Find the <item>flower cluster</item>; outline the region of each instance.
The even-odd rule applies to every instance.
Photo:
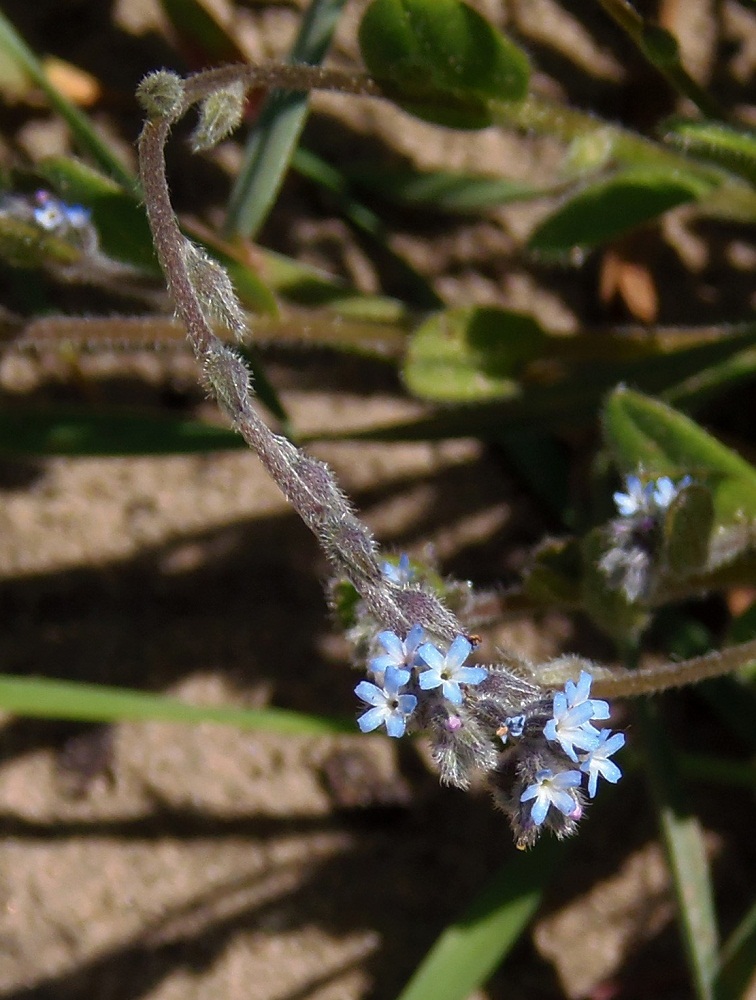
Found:
[[[91,219],[89,210],[80,205],[69,205],[46,190],[38,190],[32,196],[16,195],[7,195],[0,203],[0,214],[31,223],[44,232],[63,237],[77,234],[90,228]]]
[[[548,693],[526,676],[535,677],[532,668],[523,663],[472,665],[467,663],[474,647],[470,638],[460,633],[448,644],[431,638],[421,624],[415,624],[403,635],[388,629],[375,634],[366,656],[368,679],[360,682],[354,690],[367,707],[358,718],[359,729],[366,734],[383,726],[390,737],[399,738],[409,731],[425,731],[443,781],[466,789],[476,773],[486,775],[496,802],[509,816],[518,846],[530,847],[545,828],[561,837],[574,833],[588,797],[595,797],[599,777],[613,783],[622,776],[611,757],[624,743],[624,735],[597,728],[594,723],[610,718],[607,702],[590,697],[591,673],[581,669],[577,682],[568,680],[562,691]],[[393,585],[406,586],[412,578],[408,560],[386,565],[383,572]],[[574,657],[568,668],[583,662]]]
[[[636,475],[627,475],[626,480],[626,492],[614,492],[613,498],[620,517],[610,521],[608,537],[609,547],[599,562],[599,568],[606,577],[610,587],[623,591],[628,601],[633,603],[647,596],[652,589],[654,572],[661,542],[661,531],[668,509],[680,492],[692,483],[691,477],[686,475],[677,484],[667,475],[645,483]]]

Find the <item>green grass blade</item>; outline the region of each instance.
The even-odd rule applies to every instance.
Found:
[[[184,454],[248,447],[238,434],[228,429],[192,420],[168,418],[125,411],[106,411],[94,412],[90,409],[63,407],[48,410],[20,407],[0,411],[0,454],[14,456],[37,456],[50,455],[95,456]]]
[[[489,978],[524,931],[535,913],[547,884],[558,860],[564,856],[565,847],[552,839],[544,839],[531,851],[512,858],[492,879],[466,912],[455,922],[445,928],[397,1000],[466,1000],[470,993]]]
[[[172,697],[89,683],[8,675],[0,675],[0,709],[15,715],[36,718],[54,718],[88,722],[111,723],[125,721],[155,721],[197,724],[207,722],[247,729],[295,735],[319,735],[355,731],[351,723],[272,708],[262,709],[190,705]]]
[[[137,187],[136,178],[114,153],[108,144],[97,134],[89,120],[51,84],[37,58],[2,12],[0,10],[0,56],[10,60],[20,66],[23,71],[44,93],[53,109],[65,120],[81,149],[92,157],[96,163],[112,177],[129,190],[135,191]]]
[[[696,997],[700,1000],[714,1000],[713,986],[718,964],[718,936],[715,918],[712,886],[701,827],[697,817],[691,814],[685,805],[676,768],[673,748],[668,741],[656,704],[643,702],[637,708],[642,730],[649,778],[678,906],[678,919]]]
[[[307,94],[273,91],[265,101],[254,129],[246,145],[244,161],[231,194],[225,225],[226,236],[253,236],[263,224],[279,190],[308,113],[309,99]],[[327,51],[345,0],[311,0],[290,54],[290,62],[316,65],[321,62]]]
[[[750,996],[749,985],[756,982],[756,963],[754,959],[756,955],[756,904],[754,904],[723,946],[720,957],[720,965],[716,981],[715,1000],[737,1000]]]

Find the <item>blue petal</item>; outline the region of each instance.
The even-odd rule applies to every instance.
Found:
[[[398,702],[398,711],[402,713],[403,715],[408,716],[413,712],[417,704],[418,700],[416,696],[407,694],[409,695],[400,695],[397,700]]]
[[[471,685],[476,685],[485,680],[488,675],[488,669],[481,667],[459,667],[455,673],[455,678],[458,683],[463,683]]]
[[[390,666],[395,665],[395,658],[389,654],[383,654],[373,658],[368,662],[369,669],[375,673],[382,673]]]
[[[458,683],[456,681],[448,680],[444,680],[442,684],[442,692],[444,697],[453,704],[457,705],[461,703],[463,699],[462,693]]]
[[[380,726],[384,721],[385,714],[383,710],[379,708],[373,708],[358,718],[357,723],[360,729],[364,733],[371,732]]]
[[[390,666],[386,670],[384,680],[384,689],[387,695],[391,696],[395,696],[404,685],[408,682],[410,675],[410,671],[406,669]]]
[[[399,738],[403,736],[406,728],[406,721],[403,716],[397,713],[393,713],[386,718],[386,726],[387,732],[390,737]]]
[[[443,682],[439,672],[433,669],[423,671],[419,675],[418,682],[421,689],[425,690],[429,690],[440,686]]]
[[[549,801],[546,796],[542,796],[537,798],[531,809],[531,819],[536,826],[540,826],[545,819],[549,808]]]
[[[404,652],[402,643],[398,636],[392,631],[382,631],[378,637],[378,641],[396,664],[404,659]]]
[[[606,701],[598,699],[593,699],[588,702],[591,706],[592,710],[592,714],[591,718],[598,720],[604,720],[610,718],[610,711],[608,703]]]
[[[375,706],[379,706],[385,703],[385,695],[382,689],[371,683],[363,680],[355,687],[354,691],[361,699],[367,703]]]
[[[458,635],[454,640],[451,645],[446,656],[446,664],[453,669],[462,665],[469,655],[472,649],[472,645],[463,635]]]
[[[433,669],[439,671],[443,669],[445,665],[445,658],[437,648],[432,643],[425,643],[416,651],[421,660]]]
[[[552,786],[551,797],[551,801],[557,809],[565,815],[569,815],[574,810],[576,805],[576,801],[570,793],[556,788]]]

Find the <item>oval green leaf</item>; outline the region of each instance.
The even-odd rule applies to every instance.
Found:
[[[672,208],[701,197],[710,190],[710,186],[698,178],[680,176],[679,171],[660,171],[632,170],[590,184],[566,202],[535,229],[528,242],[529,250],[548,256],[561,257],[575,251],[587,251],[650,221]]]
[[[448,402],[476,402],[513,397],[520,393],[518,378],[525,364],[541,354],[548,336],[531,316],[501,309],[482,307],[448,311],[436,315],[418,329],[411,341],[404,369],[404,377],[409,389],[416,395],[430,400]]]
[[[374,0],[364,14],[359,31],[359,40],[363,58],[370,72],[386,93],[408,112],[433,123],[464,129],[484,128],[492,124],[493,119],[488,106],[490,101],[520,101],[526,96],[529,79],[529,65],[526,55],[468,5],[455,0]]]
[[[604,437],[621,471],[630,473],[641,467],[648,476],[668,475],[674,478],[689,474],[707,485],[712,495],[716,525],[732,524],[746,526],[756,518],[756,470],[747,461],[715,439],[691,419],[661,402],[620,386],[608,397],[603,414]]]

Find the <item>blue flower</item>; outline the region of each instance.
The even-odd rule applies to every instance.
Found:
[[[652,514],[652,507],[654,488],[654,483],[643,484],[638,476],[631,474],[626,477],[626,493],[617,491],[613,495],[615,504],[620,514],[624,517],[631,517],[637,514]]]
[[[528,786],[519,797],[521,802],[533,801],[530,814],[533,824],[540,826],[544,821],[549,809],[552,805],[567,817],[580,811],[580,805],[571,789],[578,787],[581,783],[582,777],[580,771],[574,770],[562,771],[555,775],[551,769],[543,769],[536,773],[534,784]]]
[[[583,750],[591,750],[598,745],[599,731],[589,723],[593,719],[605,719],[609,717],[609,706],[604,700],[589,699],[591,675],[582,670],[577,686],[573,681],[568,681],[563,692],[556,692],[553,701],[553,717],[544,726],[544,734],[548,740],[558,742],[565,753],[572,761],[577,762],[576,747]]]
[[[652,496],[654,504],[661,511],[666,511],[680,491],[692,483],[692,477],[687,475],[676,485],[669,477],[665,476],[659,477],[654,483],[650,484],[654,487]]]
[[[581,671],[577,685],[571,679],[565,683],[565,693],[568,707],[573,708],[584,703],[590,704],[592,709],[591,719],[602,720],[608,719],[610,715],[609,707],[607,701],[596,699],[589,699],[590,690],[593,678],[587,671]]]
[[[625,736],[621,733],[616,733],[612,736],[610,730],[601,730],[598,744],[587,755],[581,756],[580,770],[589,775],[588,786],[588,791],[591,798],[595,797],[599,775],[611,783],[616,783],[622,775],[620,768],[608,758],[621,748],[625,742]]]
[[[424,628],[416,623],[409,632],[405,640],[401,640],[397,634],[391,631],[384,631],[378,635],[377,640],[386,652],[369,660],[369,668],[375,675],[382,675],[385,670],[391,666],[402,669],[411,668],[417,664],[417,650],[424,637]]]
[[[443,695],[446,699],[454,704],[461,704],[463,697],[460,684],[477,685],[489,675],[487,669],[482,667],[464,667],[463,664],[472,650],[472,644],[463,636],[459,635],[454,640],[445,656],[431,643],[424,644],[418,650],[418,656],[428,667],[419,674],[419,685],[424,691],[441,686]]]
[[[388,736],[399,738],[404,735],[407,719],[417,706],[417,698],[413,695],[399,693],[409,679],[411,671],[389,666],[386,670],[382,688],[367,681],[360,682],[355,689],[355,693],[364,701],[373,707],[358,718],[358,725],[363,733],[370,732],[385,724]]]
[[[403,587],[412,582],[414,575],[414,571],[411,565],[409,557],[405,552],[400,557],[397,565],[386,560],[382,565],[382,570],[384,577],[397,586]]]

